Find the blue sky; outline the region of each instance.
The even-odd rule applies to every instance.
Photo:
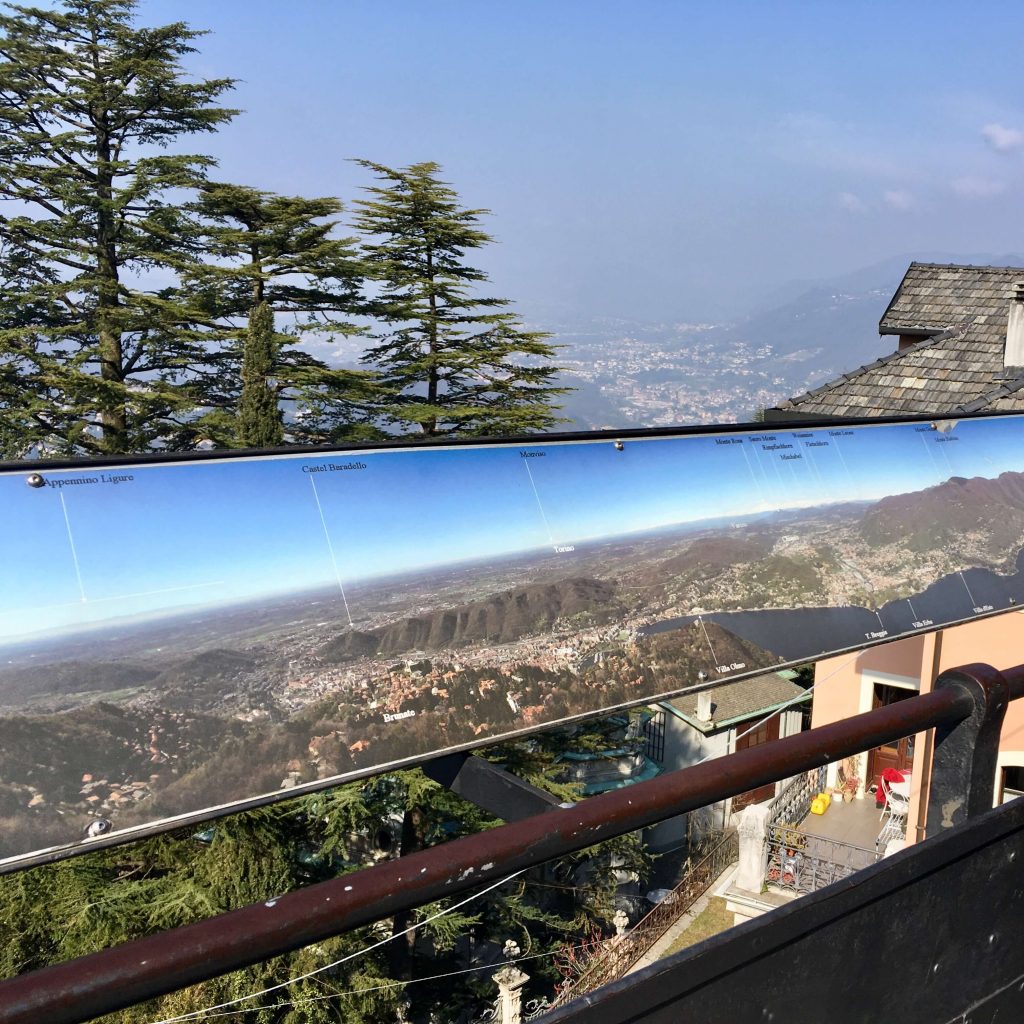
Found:
[[[827,427],[813,431],[629,441],[618,452],[610,441],[519,447],[427,449],[135,467],[132,481],[34,489],[24,485],[27,471],[0,476],[6,527],[0,549],[0,639],[217,604],[433,566],[559,546],[703,519],[846,500],[871,499],[928,486],[954,475],[994,477],[1006,469],[1024,471],[1020,418],[963,422],[948,439],[910,425],[863,427],[837,438]],[[103,470],[46,473],[50,481],[100,476]],[[348,466],[358,461],[365,469],[314,470],[327,465]],[[525,459],[521,451],[546,453]]]
[[[368,176],[346,160],[360,156],[395,165],[435,159],[469,204],[493,209],[488,227],[502,243],[478,255],[498,294],[514,298],[529,320],[605,314],[641,319],[689,320],[735,314],[786,281],[835,275],[905,252],[1016,252],[1024,207],[1024,109],[1018,78],[1024,7],[1015,2],[810,3],[524,0],[503,4],[409,0],[217,0],[141,0],[140,21],[152,24],[179,19],[212,31],[189,66],[196,74],[241,78],[229,102],[247,111],[216,137],[195,142],[219,158],[224,177],[283,192],[355,197]]]

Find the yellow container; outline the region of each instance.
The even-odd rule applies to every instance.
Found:
[[[811,805],[810,811],[814,814],[820,815],[824,814],[827,806],[827,804],[820,796],[815,798]]]

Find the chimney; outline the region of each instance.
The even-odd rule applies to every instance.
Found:
[[[1004,368],[1015,367],[1024,367],[1024,280],[1014,281],[1014,295],[1010,307],[1007,325],[1007,332],[1004,353]]]
[[[697,707],[696,711],[698,720],[705,723],[709,723],[713,720],[714,706],[712,703],[710,693],[705,691],[697,694]]]

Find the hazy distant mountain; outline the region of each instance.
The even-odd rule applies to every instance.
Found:
[[[782,357],[808,371],[826,371],[837,374],[872,361],[895,347],[891,340],[878,338],[877,324],[898,282],[894,285],[884,284],[859,291],[846,291],[834,286],[820,286],[807,290],[791,302],[751,316],[722,332],[722,339],[743,340],[760,345],[771,345],[775,359]],[[791,371],[786,373],[787,378],[792,379]]]
[[[160,673],[154,667],[123,661],[110,661],[81,659],[51,664],[30,664],[23,667],[8,668],[2,675],[0,690],[0,703],[15,705],[41,695],[55,695],[117,690],[145,686],[151,683]]]
[[[698,538],[681,553],[661,563],[658,567],[659,573],[688,574],[698,570],[705,573],[713,572],[736,565],[753,563],[763,557],[772,548],[772,540],[768,535],[760,536],[733,535],[726,533]]]
[[[559,350],[555,359],[565,369],[558,382],[576,390],[561,399],[568,429],[643,427],[750,420],[758,411],[896,350],[895,338],[879,338],[877,324],[911,261],[984,265],[1024,265],[1024,254],[958,253],[923,251],[897,255],[869,266],[818,280],[799,280],[750,299],[749,291],[736,293],[736,307],[727,321],[698,321],[684,308],[671,320],[645,320],[640,309],[636,317],[598,315],[560,305],[525,304],[521,311],[530,329],[550,332]],[[333,366],[359,368],[364,338],[309,343],[309,350]]]
[[[876,264],[828,279],[812,282],[796,282],[774,293],[773,300],[763,304],[722,333],[723,338],[736,338],[771,345],[777,356],[791,357],[809,371],[846,372],[893,350],[893,340],[878,336],[877,325],[911,261],[984,265],[1024,265],[1024,256],[1017,254],[961,254],[926,252],[899,255]]]
[[[862,521],[860,531],[865,540],[873,544],[896,544],[913,552],[928,552],[971,535],[978,537],[978,543],[994,564],[1003,563],[1024,532],[1024,473],[1005,472],[995,479],[980,477],[967,478],[955,476],[940,484],[918,491],[883,498],[868,510]]]
[[[891,297],[911,262],[1001,266],[1024,266],[1024,255],[1012,253],[1007,254],[979,253],[968,254],[932,251],[922,251],[899,254],[870,265],[826,278],[794,280],[757,298],[744,313],[749,319],[790,305],[809,293],[825,291],[858,294],[882,289],[887,291],[886,301]],[[876,324],[884,309],[884,305],[876,317]]]
[[[578,426],[651,426],[750,419],[756,409],[770,406],[896,350],[895,338],[878,336],[878,323],[911,261],[989,265],[1024,265],[1024,254],[918,252],[898,255],[878,263],[826,279],[795,282],[758,299],[746,311],[737,304],[736,317],[725,323],[688,323],[682,310],[678,322],[647,323],[603,317],[581,317],[576,323],[546,324],[563,348],[559,358],[568,369],[564,382],[579,389],[564,399],[565,410]]]

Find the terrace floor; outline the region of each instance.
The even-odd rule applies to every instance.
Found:
[[[884,823],[880,818],[881,811],[875,808],[873,796],[869,795],[846,803],[833,801],[823,815],[808,814],[797,828],[804,834],[874,852],[876,839]]]

